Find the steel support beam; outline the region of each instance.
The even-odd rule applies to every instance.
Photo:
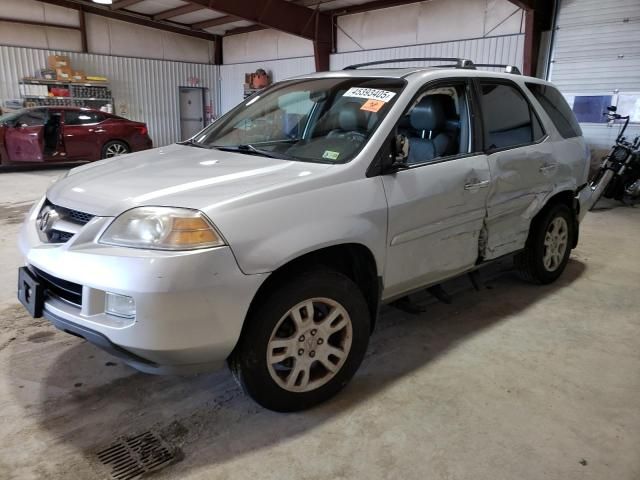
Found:
[[[82,9],[78,10],[79,22],[81,38],[81,49],[83,53],[88,53],[87,29],[86,26],[86,19],[84,10]]]
[[[203,29],[240,21],[243,20],[240,18],[226,15],[224,16],[215,18],[196,23],[191,25],[191,28],[198,29]]]
[[[234,0],[188,0],[233,17],[246,20],[264,27],[277,30],[313,41],[315,60],[317,70],[329,69],[329,56],[332,46],[332,20],[331,16],[316,9],[312,9],[283,0],[245,0],[241,2]]]
[[[114,10],[122,9],[138,3],[140,3],[144,0],[115,0],[110,6],[111,9]]]
[[[216,39],[214,43],[214,64],[217,65],[222,65],[223,63],[223,37],[221,36],[216,36]]]
[[[166,19],[171,18],[190,13],[204,9],[205,7],[195,4],[188,4],[186,5],[163,11],[157,14],[153,15],[152,19],[155,21],[165,20]]]

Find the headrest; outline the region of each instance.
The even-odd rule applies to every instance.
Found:
[[[431,131],[441,129],[445,121],[445,117],[443,101],[440,95],[429,95],[420,100],[420,102],[411,110],[410,117],[411,125],[414,129]]]
[[[339,128],[344,131],[366,131],[368,126],[368,122],[364,111],[361,110],[359,102],[346,102],[341,108],[339,112],[338,121]]]

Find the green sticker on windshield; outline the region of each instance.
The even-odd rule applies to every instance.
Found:
[[[337,160],[339,156],[340,153],[338,152],[333,151],[325,150],[322,156],[324,159]]]

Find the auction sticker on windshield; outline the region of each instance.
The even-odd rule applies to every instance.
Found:
[[[346,97],[350,97],[377,100],[385,103],[391,100],[397,93],[384,90],[371,88],[353,87],[343,94]]]

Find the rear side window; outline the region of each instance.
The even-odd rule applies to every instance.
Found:
[[[533,111],[528,101],[516,87],[508,84],[489,82],[481,82],[481,102],[484,123],[486,144],[488,149],[501,149],[530,144],[540,140],[546,135],[539,120]]]
[[[532,83],[527,83],[527,86],[534,95],[551,119],[561,135],[565,138],[571,138],[581,136],[582,132],[578,122],[562,94],[554,87],[547,85]]]
[[[65,125],[82,125],[93,124],[98,123],[104,120],[104,116],[97,112],[79,111],[65,111]]]

